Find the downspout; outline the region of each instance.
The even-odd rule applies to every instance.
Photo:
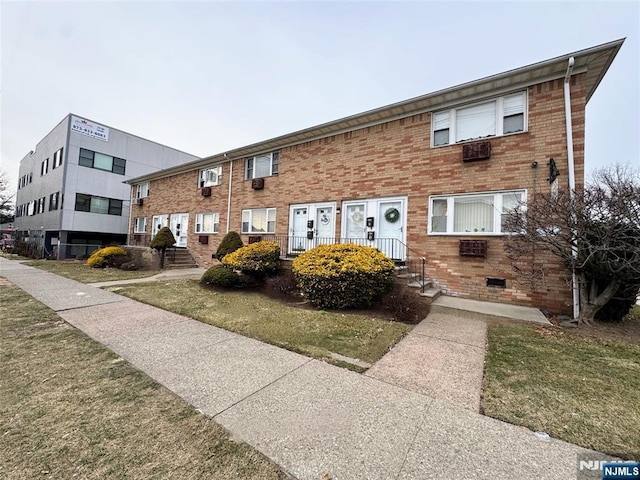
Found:
[[[228,199],[227,210],[226,229],[226,233],[229,233],[230,229],[230,218],[231,208],[232,186],[233,164],[233,160],[228,159],[227,154],[224,154],[225,159],[229,160],[230,169],[229,176]]]
[[[568,175],[571,201],[574,199],[575,189],[574,155],[572,129],[571,105],[570,88],[570,80],[573,70],[575,61],[574,57],[570,57],[568,61],[568,65],[564,81],[565,120],[566,124],[567,149],[568,161]],[[573,317],[578,318],[580,313],[579,292],[579,285],[574,265],[572,269],[572,283],[573,305]],[[577,245],[572,245],[572,255],[574,259],[577,257]],[[573,237],[576,238],[576,232],[574,227]]]

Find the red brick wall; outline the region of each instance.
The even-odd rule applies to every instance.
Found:
[[[475,237],[488,240],[488,258],[460,257],[458,251],[459,236],[430,236],[426,234],[429,195],[527,188],[529,199],[537,192],[549,192],[547,159],[554,158],[560,171],[560,189],[568,186],[563,79],[529,87],[528,92],[528,132],[491,139],[492,153],[490,160],[467,163],[461,161],[462,145],[430,148],[430,115],[426,113],[280,149],[279,175],[265,178],[264,190],[252,190],[250,181],[244,181],[244,159],[234,159],[230,229],[240,232],[241,210],[246,208],[277,207],[276,235],[288,235],[289,208],[291,204],[336,201],[339,208],[344,200],[390,196],[408,196],[407,243],[413,255],[427,257],[429,275],[443,285],[448,293],[495,301],[541,306],[556,311],[570,311],[571,297],[566,271],[552,258],[544,259],[546,273],[544,283],[533,292],[528,286],[519,284],[505,258],[500,237]],[[224,164],[222,185],[214,188],[211,198],[202,197],[197,186],[197,171],[153,181],[150,196],[142,207],[133,207],[135,216],[148,215],[148,232],[151,227],[151,215],[159,213],[189,212],[190,216],[188,248],[203,267],[211,264],[211,256],[226,231],[229,164]],[[572,94],[574,153],[577,185],[582,185],[584,169],[584,112],[586,97],[583,74],[572,77]],[[208,211],[220,211],[220,235],[210,235],[209,245],[200,245],[194,230],[194,213]],[[487,276],[507,278],[507,288],[486,287]],[[336,235],[340,235],[341,217],[338,213],[336,220]],[[534,161],[538,163],[538,169],[531,168]]]

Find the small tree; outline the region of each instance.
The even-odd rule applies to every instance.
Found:
[[[534,288],[544,274],[544,266],[532,261],[532,255],[539,251],[546,251],[560,259],[565,266],[575,272],[578,282],[580,297],[580,308],[579,323],[592,323],[596,315],[619,291],[622,286],[637,282],[640,277],[640,175],[626,168],[615,166],[597,171],[591,182],[581,191],[552,194],[539,194],[529,202],[524,210],[514,210],[506,220],[506,231],[517,232],[505,237],[505,249],[517,274]]]
[[[166,249],[174,245],[176,242],[175,238],[169,227],[162,227],[154,237],[150,243],[150,247],[159,251],[160,253],[160,267],[164,269],[164,262]]]
[[[223,238],[217,249],[216,253],[216,257],[220,262],[227,255],[235,251],[244,246],[244,245],[240,236],[237,232],[233,231],[229,231]]]

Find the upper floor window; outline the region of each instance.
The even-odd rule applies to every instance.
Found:
[[[39,214],[44,213],[46,204],[46,199],[45,197],[41,197],[41,198],[37,200],[37,213]]]
[[[59,208],[59,198],[60,192],[55,192],[57,193],[52,193],[49,198],[49,211],[56,210]]]
[[[53,162],[52,169],[56,168],[62,164],[63,156],[63,148],[61,148],[55,152],[53,158]]]
[[[222,166],[218,166],[214,167],[211,167],[199,170],[198,179],[198,188],[220,185],[222,181]]]
[[[522,190],[511,191],[480,193],[430,197],[429,209],[428,230],[430,234],[456,234],[471,235],[475,234],[482,235],[507,233],[504,228],[506,218],[508,214],[521,206],[526,200],[526,191]]]
[[[197,213],[195,216],[195,233],[218,233],[219,221],[219,216],[218,212],[212,212],[208,213]]]
[[[276,208],[263,208],[259,209],[242,210],[242,233],[275,233]]]
[[[48,172],[49,158],[46,158],[41,164],[41,176],[45,175]]]
[[[149,184],[147,181],[146,183],[138,184],[136,186],[136,198],[144,198],[148,197],[149,193]]]
[[[145,217],[136,217],[134,221],[134,233],[146,233],[147,218]]]
[[[278,174],[278,170],[279,152],[274,152],[269,154],[261,155],[245,159],[245,180],[270,176]]]
[[[432,142],[433,146],[447,145],[485,137],[500,136],[524,131],[526,124],[526,92],[520,92],[515,94],[497,98],[492,100],[467,106],[432,113]]]
[[[75,210],[93,213],[115,215],[122,216],[122,200],[100,197],[77,193],[76,198]]]
[[[125,175],[126,160],[81,148],[79,156],[79,164],[83,166],[111,172],[122,175]]]

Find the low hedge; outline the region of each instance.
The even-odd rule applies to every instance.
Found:
[[[207,270],[200,279],[200,283],[207,286],[232,287],[240,284],[241,281],[239,276],[232,270],[222,265],[215,265]]]
[[[311,304],[320,308],[361,308],[371,306],[372,302],[389,288],[393,280],[394,262],[375,248],[350,244],[337,244],[335,245],[321,245],[300,255],[293,261],[292,268],[297,284]]]
[[[280,267],[280,248],[276,242],[262,241],[250,244],[236,250],[224,256],[222,260],[222,264],[229,268],[240,271],[246,274],[259,277],[267,275],[272,275],[277,273]]]
[[[121,265],[128,254],[123,248],[115,246],[110,246],[94,251],[87,261],[87,265],[93,268],[102,268],[108,266],[117,266]]]

